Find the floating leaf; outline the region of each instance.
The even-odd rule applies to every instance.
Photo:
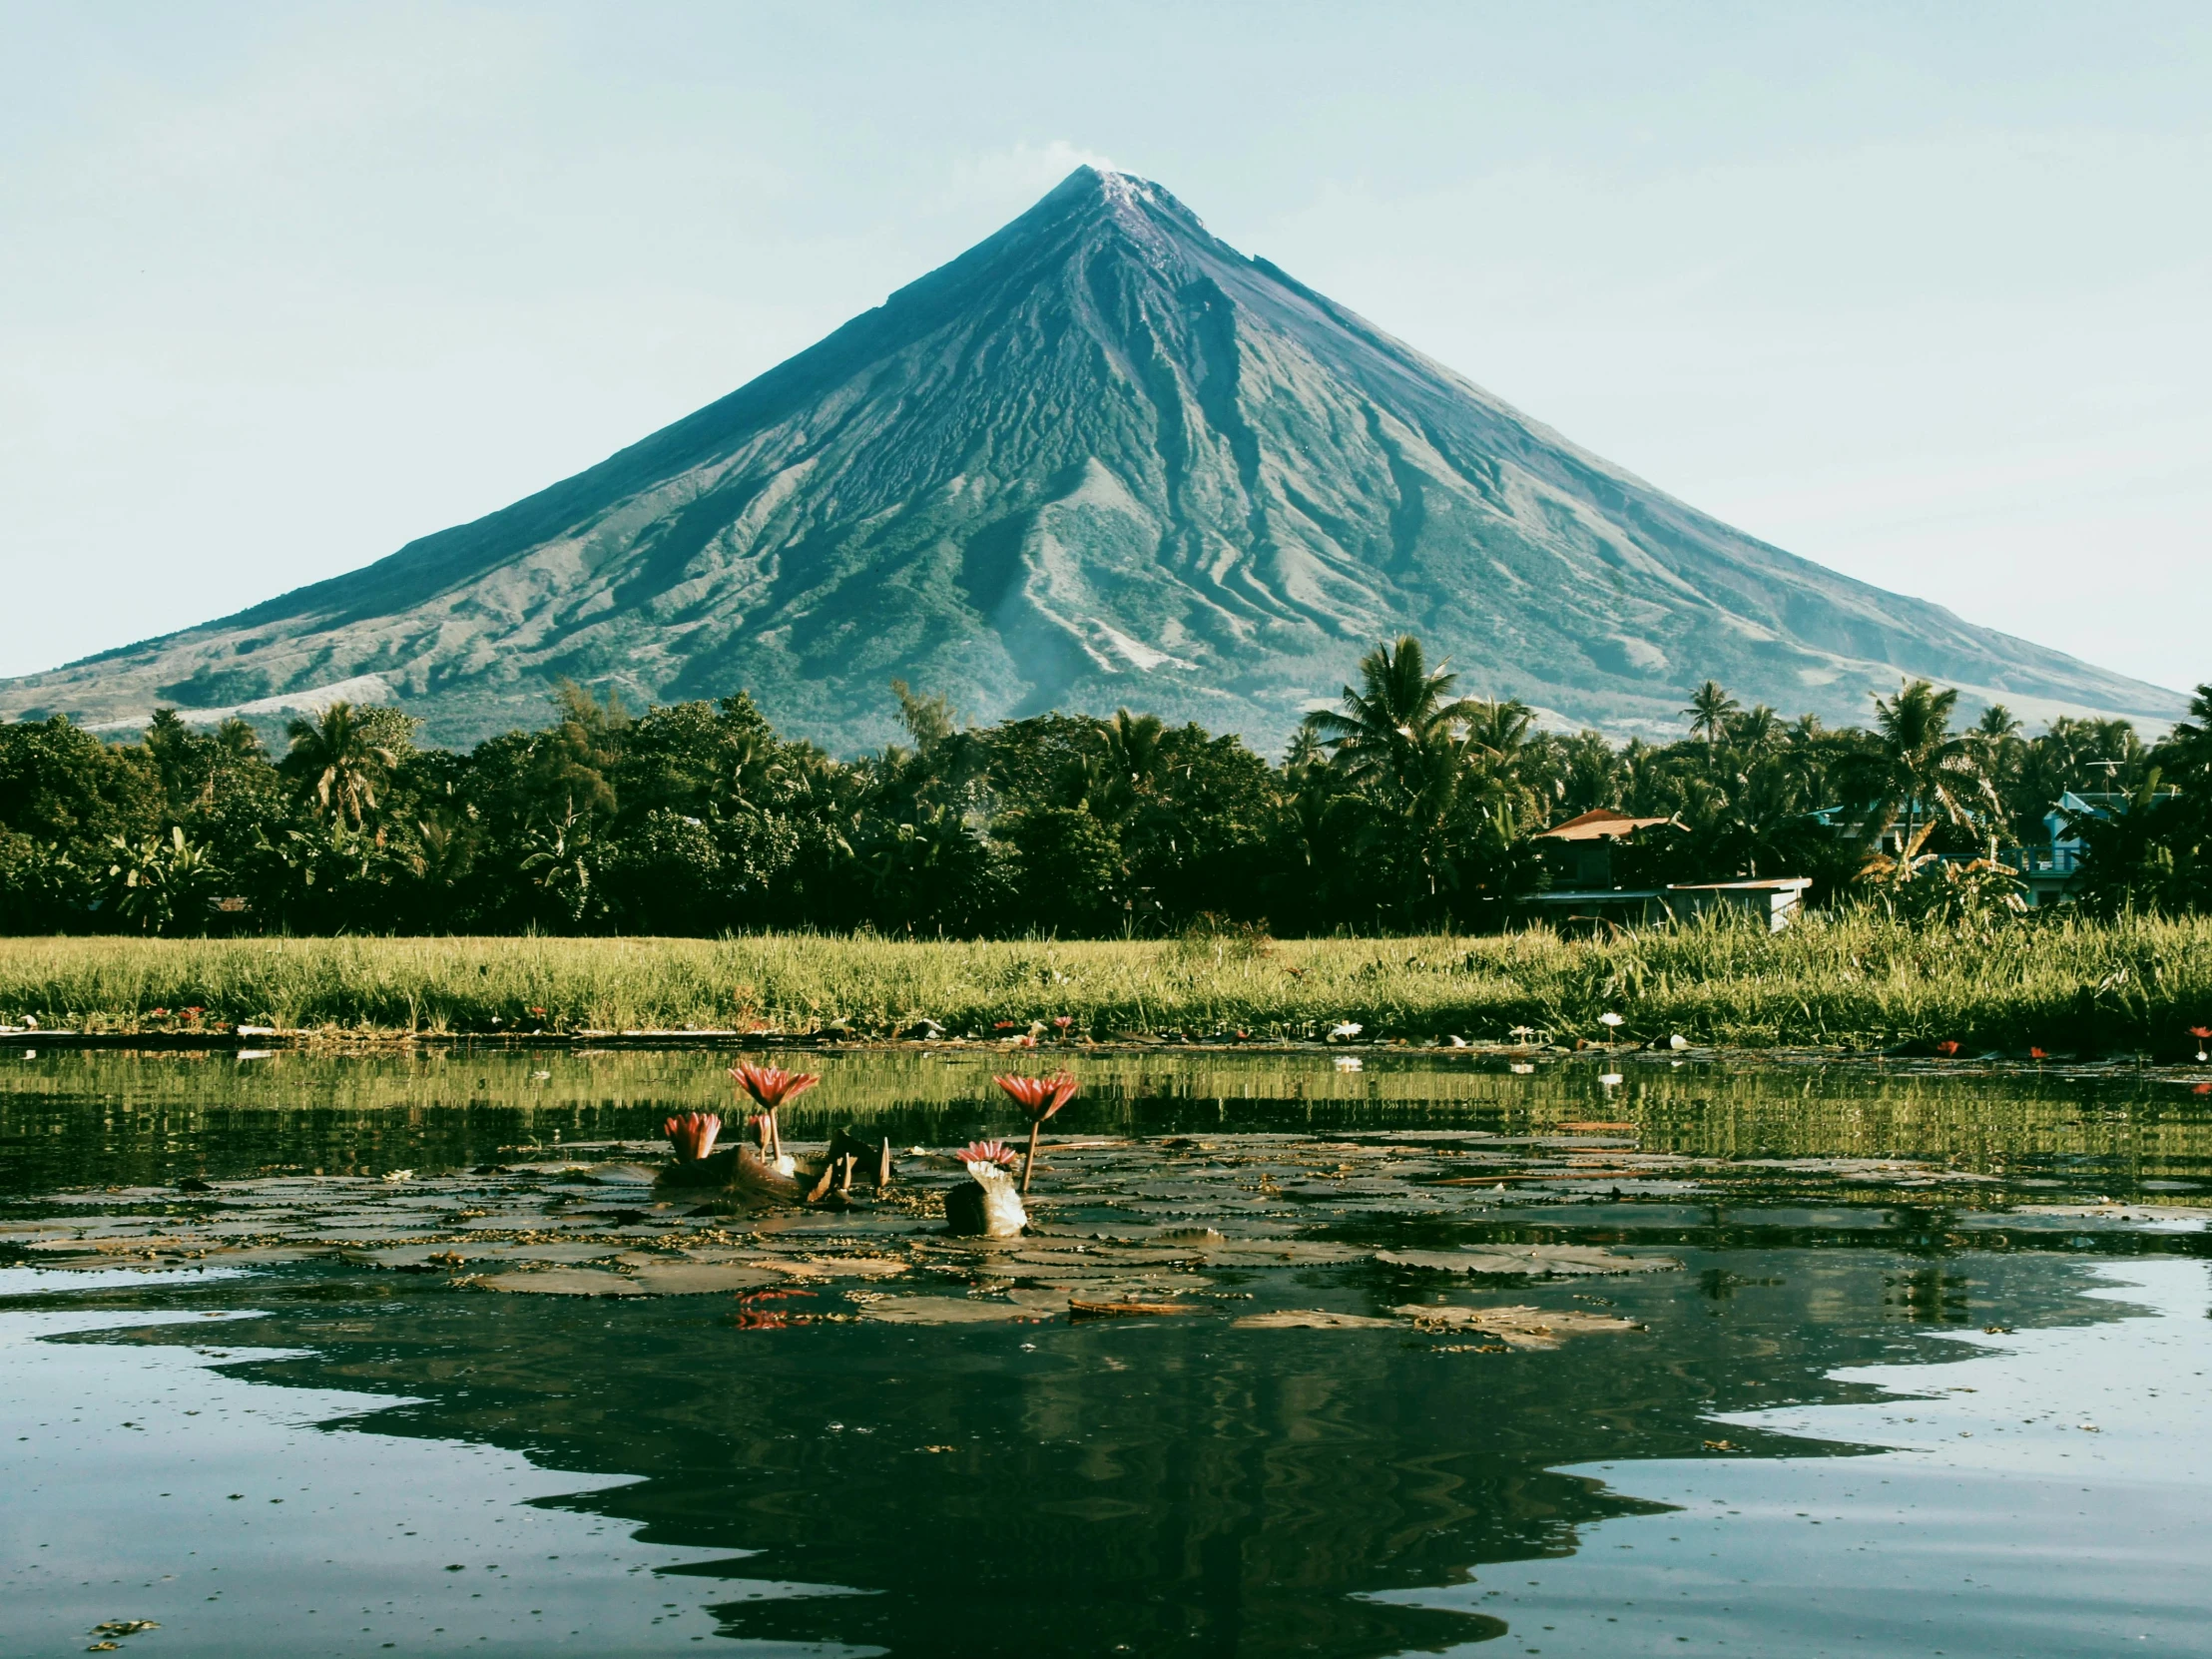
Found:
[[[1401,1329],[1396,1320],[1319,1310],[1279,1310],[1246,1316],[1233,1322],[1236,1329],[1311,1329],[1334,1330],[1361,1329]]]
[[[1119,1300],[1113,1301],[1086,1300],[1070,1297],[1068,1304],[1069,1315],[1074,1320],[1172,1317],[1194,1312],[1194,1308],[1187,1304]]]

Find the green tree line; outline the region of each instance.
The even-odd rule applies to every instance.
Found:
[[[2152,749],[2126,723],[2059,720],[2031,738],[1999,707],[1954,727],[1956,693],[1916,681],[1874,702],[1868,727],[1837,728],[1739,703],[1710,681],[1690,700],[1680,741],[1657,743],[1542,731],[1527,706],[1455,696],[1455,678],[1406,637],[1370,652],[1339,707],[1310,716],[1279,763],[1237,739],[1124,711],[1109,719],[1057,714],[972,728],[945,702],[894,685],[908,741],[848,762],[779,735],[746,695],[633,711],[564,686],[549,727],[495,737],[465,754],[417,745],[413,721],[393,708],[338,705],[292,725],[280,756],[240,720],[204,732],[163,710],[137,743],[108,743],[62,719],[0,726],[0,931],[559,932],[712,935],[740,929],[872,927],[888,933],[1113,935],[1264,923],[1280,934],[1499,927],[1549,878],[1531,835],[1595,807],[1677,820],[1683,830],[1638,840],[1623,872],[1634,883],[1805,873],[1824,903],[1855,894],[1920,910],[2003,897],[2012,878],[1989,861],[1999,846],[2045,842],[2044,817],[2067,789],[2124,795],[2135,810],[2086,825],[2088,903],[2182,912],[2212,902],[2212,687],[2200,688],[2190,721]]]

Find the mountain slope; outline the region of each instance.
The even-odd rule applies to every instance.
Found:
[[[1623,731],[1677,732],[1687,688],[1712,676],[1749,701],[1856,722],[1904,674],[1925,675],[2034,718],[2068,711],[2170,720],[2183,699],[1844,577],[1738,533],[1575,446],[1269,265],[1237,254],[1157,185],[1083,168],[1009,227],[751,383],[588,470],[488,517],[417,541],[378,563],[200,627],[0,686],[0,715],[60,711],[91,721],[140,721],[160,701],[197,709],[311,704],[340,683],[356,698],[380,685],[449,743],[543,720],[556,678],[662,701],[749,689],[780,727],[848,752],[892,735],[889,679],[944,693],[975,718],[1131,705],[1278,745],[1305,708],[1333,696],[1374,639],[1411,628],[1464,672],[1466,690],[1521,697],[1566,719]]]

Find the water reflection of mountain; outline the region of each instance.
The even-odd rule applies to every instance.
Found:
[[[1153,1327],[1037,1325],[958,1331],[843,1325],[741,1331],[725,1298],[615,1305],[456,1294],[405,1280],[301,1282],[291,1297],[261,1292],[268,1315],[225,1325],[227,1343],[311,1347],[311,1355],[251,1370],[266,1381],[360,1388],[411,1400],[356,1422],[370,1431],[497,1443],[558,1467],[642,1478],[568,1501],[635,1526],[645,1541],[746,1553],[729,1574],[865,1592],[727,1602],[698,1586],[730,1636],[873,1645],[901,1654],[1379,1655],[1436,1649],[1501,1633],[1495,1622],[1361,1599],[1372,1592],[1463,1581],[1483,1566],[1569,1554],[1590,1522],[1650,1507],[1556,1466],[1622,1461],[1614,1480],[1633,1491],[1635,1458],[1703,1455],[1719,1435],[1749,1450],[1814,1448],[1713,1426],[1709,1411],[1860,1394],[1823,1380],[1834,1367],[1942,1354],[1922,1335],[1933,1325],[2112,1317],[2077,1301],[2086,1271],[2052,1255],[1981,1257],[1946,1270],[1886,1250],[1685,1251],[1687,1272],[1583,1286],[1652,1329],[1536,1354],[1441,1353],[1399,1332],[1235,1332],[1219,1321]],[[1430,1287],[1372,1267],[1354,1281],[1378,1308]],[[1568,1303],[1564,1287],[1512,1293]]]
[[[1975,1170],[2036,1166],[2126,1191],[2139,1179],[2212,1175],[2212,1109],[2167,1085],[2036,1077],[1888,1075],[1862,1068],[1791,1070],[1623,1062],[1624,1085],[1604,1088],[1596,1064],[1548,1063],[1521,1077],[1494,1060],[1370,1053],[1359,1071],[1339,1070],[1328,1053],[1159,1053],[1072,1056],[1085,1093],[1057,1122],[1074,1132],[1467,1127],[1517,1133],[1593,1116],[1636,1123],[1643,1150],[1721,1157],[1894,1155],[1950,1159]],[[475,1163],[512,1144],[652,1134],[669,1109],[728,1107],[727,1054],[659,1051],[476,1051],[453,1049],[337,1056],[289,1052],[243,1064],[226,1055],[49,1051],[0,1065],[0,1192],[166,1180],[181,1173],[246,1174],[271,1166],[362,1171]],[[873,1123],[897,1138],[941,1142],[1008,1125],[987,1074],[1008,1062],[995,1051],[810,1053],[803,1063],[826,1078],[788,1114],[794,1134],[822,1133],[832,1120]]]

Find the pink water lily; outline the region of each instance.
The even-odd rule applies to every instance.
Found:
[[[742,1062],[728,1072],[740,1088],[761,1106],[768,1121],[763,1150],[772,1158],[781,1156],[781,1139],[778,1112],[784,1102],[820,1082],[819,1074],[809,1074]]]
[[[1001,1140],[976,1141],[954,1152],[953,1157],[966,1165],[986,1164],[1009,1170],[1019,1159],[1020,1155]]]
[[[818,1083],[820,1075],[795,1072],[780,1068],[741,1063],[729,1071],[740,1087],[770,1113],[775,1112],[784,1102]]]
[[[720,1133],[722,1121],[718,1115],[712,1113],[688,1112],[669,1117],[664,1124],[664,1131],[682,1162],[697,1162],[709,1156]]]
[[[1078,1090],[1077,1080],[1065,1071],[1046,1077],[1011,1075],[997,1075],[992,1079],[1004,1092],[1022,1106],[1035,1123],[1039,1123],[1052,1116],[1072,1099]]]
[[[1034,1165],[1041,1124],[1067,1104],[1076,1094],[1079,1082],[1064,1070],[1049,1077],[998,1075],[992,1080],[1028,1113],[1031,1120],[1027,1152],[1023,1165],[1022,1193],[1027,1194]]]

